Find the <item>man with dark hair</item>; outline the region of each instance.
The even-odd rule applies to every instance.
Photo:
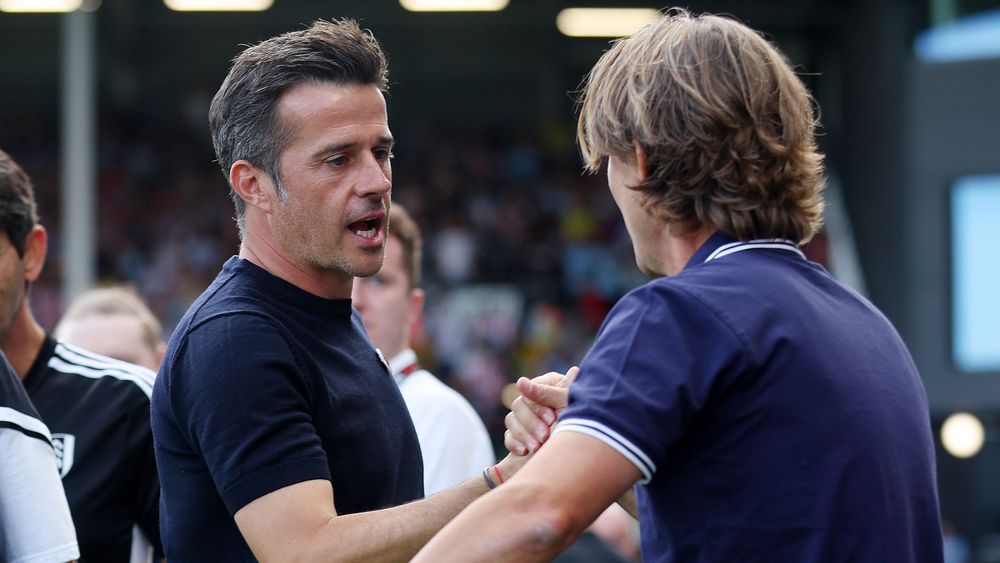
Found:
[[[267,40],[240,53],[210,107],[210,124],[218,159],[232,191],[241,233],[240,255],[227,261],[217,278],[181,319],[169,344],[154,391],[152,416],[162,488],[162,527],[167,560],[407,560],[452,516],[522,464],[524,458],[509,456],[477,477],[425,500],[407,503],[423,496],[421,453],[411,420],[386,363],[372,345],[350,300],[354,277],[372,276],[381,268],[387,236],[393,138],[388,127],[385,100],[386,62],[378,43],[352,21],[316,22],[311,27]]]
[[[656,279],[624,296],[609,313],[569,392],[569,403],[550,436],[538,413],[566,405],[563,392],[523,380],[518,385],[524,395],[509,418],[508,446],[517,452],[549,440],[505,488],[477,501],[434,538],[414,561],[546,561],[568,545],[602,510],[635,486],[644,561],[767,561],[936,562],[942,559],[933,448],[925,390],[908,352],[891,324],[871,304],[804,257],[798,246],[811,238],[821,221],[821,156],[815,148],[812,100],[781,54],[758,34],[734,20],[676,10],[616,44],[596,63],[585,88],[577,135],[590,171],[607,161],[608,185],[631,237],[639,269]]]
[[[495,453],[484,424],[468,401],[418,364],[416,352],[410,347],[411,331],[422,315],[424,293],[420,286],[422,239],[419,227],[401,205],[395,203],[390,210],[390,226],[386,246],[386,257],[379,272],[372,277],[355,279],[352,300],[374,345],[387,357],[390,369],[410,413],[421,448],[424,472],[424,491],[428,496],[447,489],[477,474],[495,461]]]
[[[158,510],[159,489],[153,456],[153,445],[149,419],[149,399],[155,374],[150,370],[101,356],[68,344],[47,335],[30,310],[29,288],[41,273],[47,250],[47,233],[38,220],[32,185],[26,173],[5,153],[0,150],[0,221],[4,230],[0,235],[0,345],[42,419],[51,431],[59,463],[59,471],[73,517],[82,558],[89,561],[127,562],[142,554],[147,561],[152,557],[152,547],[159,547]]]

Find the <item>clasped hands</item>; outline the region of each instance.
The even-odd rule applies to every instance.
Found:
[[[565,409],[568,403],[569,386],[576,378],[580,368],[574,366],[564,374],[550,372],[532,379],[522,377],[516,383],[520,395],[511,403],[511,411],[505,418],[506,431],[504,437],[505,447],[513,454],[522,456],[535,453],[548,438],[560,412]]]

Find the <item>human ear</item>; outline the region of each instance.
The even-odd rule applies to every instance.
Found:
[[[249,206],[259,209],[265,213],[270,213],[272,209],[272,198],[276,196],[272,179],[265,171],[246,160],[238,160],[231,165],[229,176],[230,184],[237,195]]]
[[[47,231],[40,225],[35,225],[29,232],[26,237],[25,241],[23,261],[25,279],[28,283],[32,283],[37,280],[41,273],[43,268],[47,252]]]

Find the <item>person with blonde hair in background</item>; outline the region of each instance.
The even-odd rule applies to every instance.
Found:
[[[615,44],[602,56],[586,80],[577,134],[588,170],[597,171],[606,163],[609,188],[630,235],[637,266],[653,280],[625,295],[608,314],[568,393],[526,380],[518,381],[523,396],[508,419],[507,446],[515,452],[539,451],[505,487],[473,503],[429,542],[413,561],[420,563],[451,561],[546,561],[558,554],[606,507],[631,491],[640,525],[643,561],[763,561],[940,562],[942,558],[934,453],[926,393],[908,350],[891,324],[873,305],[806,258],[799,247],[813,237],[822,220],[822,156],[816,148],[813,100],[782,54],[761,35],[732,19],[675,10]],[[564,408],[550,437],[547,423],[552,408]]]
[[[142,298],[133,288],[125,286],[111,286],[91,289],[77,296],[63,314],[53,332],[55,337],[93,352],[145,367],[153,371],[157,370],[166,347],[163,341],[161,324]]]

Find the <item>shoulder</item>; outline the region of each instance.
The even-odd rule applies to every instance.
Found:
[[[11,406],[7,401],[0,403],[0,436],[7,436],[11,433],[16,433],[27,438],[33,438],[50,445],[52,441],[52,435],[47,427],[34,411],[34,408],[26,408],[19,404]],[[11,459],[15,459],[17,455],[11,454]]]
[[[122,393],[138,390],[149,400],[156,375],[152,370],[95,353],[62,341],[58,341],[46,364],[50,372],[74,378],[81,383],[102,383],[113,389],[119,389]]]
[[[727,339],[735,338],[743,347],[750,341],[746,331],[746,310],[753,310],[760,302],[761,296],[773,289],[760,286],[755,280],[747,281],[747,275],[729,264],[712,264],[694,266],[674,276],[657,278],[629,292],[615,305],[605,321],[602,331],[620,324],[617,330],[674,333],[694,331],[701,337],[715,333]]]
[[[621,298],[614,306],[605,320],[602,332],[623,323],[634,328],[655,326],[670,328],[673,324],[679,327],[688,326],[694,323],[717,322],[721,320],[727,307],[727,298],[717,294],[714,285],[705,284],[694,276],[679,275],[674,277],[658,278],[634,289]]]

